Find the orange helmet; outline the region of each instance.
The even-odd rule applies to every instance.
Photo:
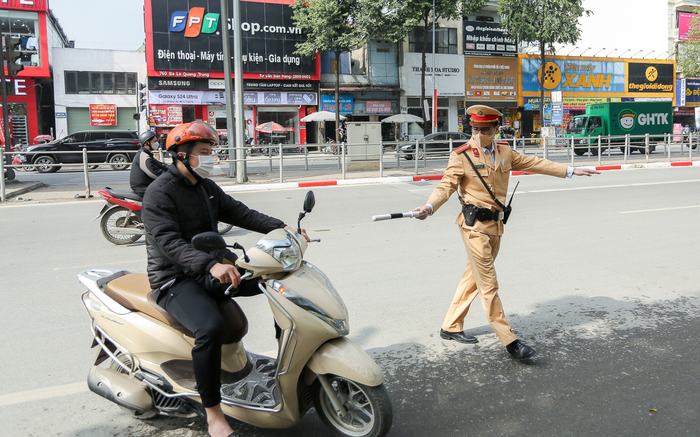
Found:
[[[166,150],[171,151],[179,145],[187,142],[204,141],[214,144],[218,144],[219,140],[219,137],[213,127],[207,123],[200,121],[195,121],[189,123],[181,124],[172,129],[169,133],[166,140]]]

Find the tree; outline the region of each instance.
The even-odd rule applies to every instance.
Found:
[[[689,26],[688,39],[677,42],[676,60],[678,69],[683,73],[685,77],[700,77],[700,17],[694,17]],[[694,14],[700,14],[700,6],[694,10]]]
[[[428,43],[428,37],[432,29],[433,19],[435,19],[437,28],[437,21],[461,19],[463,14],[481,12],[487,0],[395,0],[390,3],[389,9],[396,11],[396,20],[389,23],[384,23],[384,27],[395,33],[401,34],[402,39],[407,36],[417,27],[422,28],[423,32],[422,63],[421,68],[421,105],[423,109],[423,119],[428,120],[423,103],[425,99],[426,54]],[[430,124],[426,122],[424,126],[424,135],[430,134]],[[435,5],[435,12],[433,16],[433,1]],[[437,101],[432,103],[437,106]]]
[[[329,51],[334,53],[337,62],[335,70],[335,97],[336,141],[341,142],[340,128],[339,84],[340,66],[340,55],[345,52],[349,52],[359,48],[366,44],[373,35],[378,35],[381,29],[378,25],[382,20],[382,5],[381,1],[359,0],[296,0],[292,7],[294,24],[306,34],[306,41],[297,44],[296,53],[305,56],[314,56],[318,53]]]
[[[581,32],[578,26],[578,21],[585,13],[588,17],[592,12],[583,8],[583,0],[498,0],[498,9],[501,16],[501,26],[507,30],[521,42],[523,41],[535,43],[539,48],[541,63],[539,75],[540,89],[540,120],[544,126],[544,82],[542,77],[546,63],[546,51],[554,52],[554,44],[574,44],[579,40]]]

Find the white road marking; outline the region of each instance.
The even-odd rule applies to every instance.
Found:
[[[660,211],[677,210],[684,209],[699,208],[700,206],[700,205],[690,205],[692,206],[671,207],[665,208],[651,209],[645,210],[623,211],[619,212],[622,214],[633,213],[654,212]]]
[[[75,383],[52,387],[36,389],[22,392],[12,393],[4,395],[0,395],[0,407],[28,402],[43,400],[80,393],[88,391],[87,382],[81,382],[79,383]]]

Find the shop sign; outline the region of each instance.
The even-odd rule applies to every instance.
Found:
[[[691,39],[689,34],[692,29],[692,20],[700,16],[697,14],[687,13],[679,13],[678,20],[678,24],[679,34],[678,39],[682,41]]]
[[[496,56],[517,57],[517,47],[515,38],[505,29],[501,27],[499,23],[463,20],[464,50],[464,54],[470,56]]]
[[[309,81],[295,81],[273,80],[248,80],[243,81],[245,90],[267,90],[290,91],[317,91],[318,83]]]
[[[182,79],[184,78],[172,79],[149,78],[149,89],[195,89],[195,83],[193,79]]]
[[[155,126],[174,126],[183,123],[182,105],[157,105],[153,104],[149,106],[150,112],[150,116]]]
[[[438,96],[457,96],[461,97],[465,95],[464,68],[464,57],[460,55],[435,54],[435,80],[438,93]],[[404,53],[404,65],[401,70],[402,72],[402,81],[407,96],[421,96],[422,57],[421,53]],[[426,54],[426,68],[425,81],[426,95],[432,95],[433,88],[433,71],[432,67],[433,63],[432,54]]]
[[[700,78],[688,78],[676,80],[676,101],[678,106],[682,106],[695,107],[700,106]]]
[[[211,73],[220,73],[224,71],[224,60],[221,28],[225,25],[231,27],[231,23],[223,23],[220,19],[220,2],[212,0],[184,0],[176,2],[165,0],[146,0],[146,7],[152,18],[147,24],[146,32],[149,70],[155,70],[165,76],[171,76],[171,72],[197,72],[195,77],[207,77]],[[318,79],[317,64],[315,57],[304,57],[296,54],[296,45],[306,40],[300,29],[293,24],[291,1],[271,0],[269,4],[257,1],[240,1],[240,10],[242,37],[242,60],[244,77],[292,79]],[[233,2],[228,0],[229,11],[233,11]],[[233,47],[233,31],[228,36]]]
[[[154,91],[152,89],[149,93],[149,102],[153,104],[207,105],[221,105],[226,103],[224,91]],[[289,92],[252,92],[244,92],[243,99],[245,105],[318,105],[317,93],[309,92],[301,92],[297,93]],[[235,92],[231,99],[235,99]]]
[[[67,118],[67,116],[66,112],[56,112],[55,114],[55,118]]]
[[[574,110],[585,110],[586,106],[590,104],[607,102],[622,101],[618,98],[604,98],[606,97],[592,98],[563,97],[563,108],[565,111]],[[524,110],[529,111],[539,111],[540,107],[539,103],[540,101],[538,97],[524,97]],[[545,111],[549,108],[551,101],[549,97],[545,97],[544,101],[545,103]]]
[[[667,63],[644,63],[630,62],[628,65],[628,78],[627,91],[631,93],[670,93],[673,91],[675,78],[674,69],[674,65]]]
[[[551,124],[555,126],[561,126],[563,122],[563,103],[558,102],[556,103],[551,103]]]
[[[349,95],[340,95],[339,98],[340,114],[353,114],[353,96]],[[335,112],[335,96],[326,95],[322,95],[321,100],[322,110],[324,111]]]
[[[117,126],[117,109],[115,104],[89,104],[90,124],[92,126]]]
[[[514,58],[465,57],[465,100],[470,101],[517,101],[517,80],[518,76],[517,71],[518,60]]]
[[[1,0],[0,3],[3,9],[28,10],[39,11],[47,11],[47,0]]]
[[[365,101],[365,114],[391,114],[391,101]]]
[[[548,58],[542,70],[540,58],[522,58],[522,88],[524,92],[540,92],[539,76],[543,76],[543,86],[546,91],[590,92],[621,93],[626,92],[625,81],[625,62],[600,61],[571,59],[558,59]]]

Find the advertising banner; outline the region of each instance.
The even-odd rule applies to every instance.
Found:
[[[154,105],[149,106],[152,121],[155,126],[175,126],[183,123],[182,105]]]
[[[353,96],[349,95],[339,95],[339,102],[340,108],[339,112],[342,114],[353,114]],[[335,112],[335,96],[327,95],[321,95],[321,106],[323,111]]]
[[[91,126],[117,126],[117,108],[115,104],[90,104],[89,106],[90,122]]]
[[[680,12],[678,18],[678,24],[679,34],[678,39],[682,41],[685,40],[691,39],[689,35],[690,31],[692,27],[692,20],[700,16],[699,15],[685,12]]]
[[[435,77],[438,96],[464,96],[465,92],[465,85],[463,75],[464,65],[464,57],[460,55],[435,54]],[[422,64],[421,53],[404,53],[404,65],[402,68],[402,78],[405,92],[409,96],[421,96],[421,71]],[[426,71],[425,78],[426,96],[430,96],[433,91],[433,71],[432,67],[433,63],[432,54],[426,54]]]
[[[674,69],[674,65],[666,63],[654,63],[630,62],[628,65],[628,75],[627,92],[634,93],[638,92],[647,93],[657,93],[661,92],[670,93],[673,91],[675,78]]]
[[[700,106],[700,78],[688,78],[684,79],[680,79],[676,80],[677,87],[676,96],[676,101],[678,106],[696,107]]]
[[[625,65],[623,61],[618,62],[589,60],[547,58],[544,70],[543,83],[545,91],[621,93],[625,93]],[[522,91],[527,92],[540,92],[540,86],[538,78],[542,70],[540,58],[522,58]]]
[[[464,54],[470,56],[496,56],[517,57],[517,47],[515,38],[506,30],[501,27],[499,23],[463,20],[464,50]]]
[[[169,77],[223,77],[224,61],[221,33],[222,26],[231,24],[221,22],[220,0],[146,0],[146,40],[149,75]],[[240,1],[242,40],[242,57],[244,78],[293,80],[308,79],[319,80],[318,63],[315,57],[305,57],[295,54],[296,44],[305,40],[301,30],[294,26],[292,19],[291,0],[271,0],[268,4],[258,1]],[[233,2],[229,0],[229,11],[233,10]],[[233,32],[230,32],[231,46],[233,48]]]
[[[617,98],[593,97],[594,98],[566,97],[563,100],[563,110],[567,111],[572,110],[585,110],[586,105],[597,103],[620,101],[621,99]],[[524,97],[524,110],[529,111],[539,111],[539,97]],[[545,109],[549,108],[550,102],[550,98],[545,96]]]
[[[518,62],[518,58],[505,58],[465,57],[465,100],[470,101],[517,101],[518,77],[517,70]]]
[[[392,111],[391,106],[391,101],[365,101],[365,114],[391,114]]]
[[[29,10],[36,11],[47,11],[48,9],[47,0],[1,0],[2,9]]]
[[[154,104],[207,105],[221,105],[225,104],[225,91],[178,91],[156,90],[154,91],[149,91],[149,103]],[[318,105],[317,93],[313,92],[264,92],[245,91],[243,98],[245,105]]]
[[[700,129],[700,107],[696,107],[695,110],[695,125],[696,129]]]

